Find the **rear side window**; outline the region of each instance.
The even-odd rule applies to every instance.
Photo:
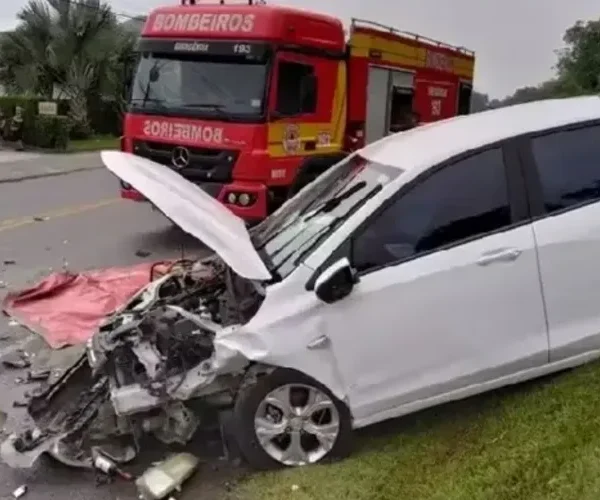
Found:
[[[600,126],[591,126],[575,130],[558,132],[532,139],[533,154],[536,161],[541,184],[545,208],[550,213],[583,203],[600,200]]]
[[[382,212],[353,242],[353,263],[359,272],[409,258],[458,242],[501,229],[511,224],[511,215],[505,167],[501,148],[497,148],[480,153],[445,167],[419,183]]]

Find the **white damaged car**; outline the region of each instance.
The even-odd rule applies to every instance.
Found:
[[[90,342],[86,354],[60,380],[34,394],[28,409],[36,426],[6,439],[1,448],[3,460],[15,467],[29,466],[44,451],[71,465],[89,466],[93,446],[122,462],[134,457],[140,433],[150,433],[168,443],[189,441],[211,407],[233,412],[233,431],[242,454],[253,467],[297,466],[347,454],[353,429],[584,363],[600,356],[600,309],[596,295],[600,282],[600,97],[588,97],[532,103],[439,122],[383,139],[354,154],[328,170],[251,231],[223,205],[167,167],[120,151],[102,153],[107,169],[140,192],[184,230],[203,241],[216,254],[198,262],[183,262],[138,294],[125,309],[109,319]]]

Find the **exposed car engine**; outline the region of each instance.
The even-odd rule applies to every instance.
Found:
[[[56,381],[32,394],[27,410],[35,423],[34,427],[4,442],[1,449],[3,459],[13,466],[28,466],[44,451],[68,465],[90,467],[93,449],[99,447],[104,454],[121,463],[135,458],[139,437],[144,433],[150,433],[165,443],[186,443],[199,426],[202,415],[194,401],[201,398],[204,406],[230,405],[244,373],[244,364],[224,374],[215,371],[213,338],[223,327],[248,321],[257,311],[264,296],[259,284],[240,278],[216,255],[200,261],[181,261],[176,263],[167,274],[153,281],[141,291],[121,310],[107,320],[87,345],[86,353]]]

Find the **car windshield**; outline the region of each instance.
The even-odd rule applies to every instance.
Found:
[[[291,199],[272,215],[251,231],[252,240],[255,247],[272,272],[282,280],[321,242],[382,188],[402,173],[402,169],[379,164],[357,155],[352,155],[333,167],[314,182],[310,189],[303,190]]]
[[[132,111],[143,111],[155,113],[210,117],[216,117],[220,119],[261,117],[264,112],[264,103],[265,85],[267,78],[267,63],[238,57],[232,58],[221,57],[217,59],[198,56],[187,56],[180,54],[162,54],[142,53],[132,85],[130,104]]]

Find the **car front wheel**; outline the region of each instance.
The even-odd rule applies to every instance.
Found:
[[[342,458],[349,453],[351,438],[351,420],[349,411],[345,404],[337,399],[326,387],[301,373],[285,369],[278,369],[273,372],[242,388],[237,398],[234,410],[234,432],[241,452],[251,466],[258,469],[267,469],[279,466],[299,466],[318,462],[329,459]]]

